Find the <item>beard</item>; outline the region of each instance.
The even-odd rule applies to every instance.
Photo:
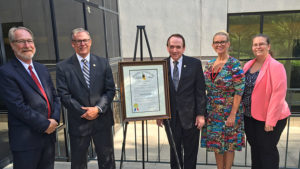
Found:
[[[32,59],[34,56],[36,51],[32,49],[24,49],[26,50],[19,51],[15,51],[15,55],[21,60],[28,61],[32,60]],[[31,53],[28,53],[28,51],[31,51]]]

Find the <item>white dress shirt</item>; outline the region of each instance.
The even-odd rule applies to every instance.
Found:
[[[182,55],[178,61],[177,68],[178,66],[179,76],[179,80],[181,76],[182,61],[183,59]],[[173,74],[174,66],[174,62],[173,64],[174,60],[171,58],[170,57],[170,62],[171,74],[172,80],[173,78]]]
[[[86,59],[87,60],[87,64],[90,70],[90,53],[84,58],[79,55],[76,53],[76,55],[81,67],[81,70],[83,70],[83,66],[84,62],[83,64],[82,59]]]
[[[39,82],[43,88],[44,90],[44,88],[36,71],[32,62],[29,64],[28,64],[24,62],[18,58],[16,57],[21,63],[24,67],[26,71],[27,71],[31,78],[31,76],[30,72],[28,68],[31,64],[32,68],[32,70],[35,75],[39,81]]]

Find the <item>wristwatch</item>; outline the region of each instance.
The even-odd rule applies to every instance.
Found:
[[[99,106],[94,106],[98,108],[98,114],[102,114],[103,112],[101,107]]]

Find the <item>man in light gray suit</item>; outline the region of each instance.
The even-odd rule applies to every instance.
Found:
[[[90,53],[90,49],[92,44],[92,40],[88,31],[82,28],[77,28],[72,31],[72,46],[75,50],[75,54],[69,58],[57,64],[57,90],[63,104],[67,108],[68,112],[69,131],[71,146],[71,169],[83,169],[87,168],[87,155],[88,149],[91,139],[93,139],[97,156],[99,169],[115,169],[115,165],[113,145],[112,125],[114,124],[112,111],[110,106],[115,94],[115,85],[113,79],[111,68],[107,60],[107,59],[99,57]]]

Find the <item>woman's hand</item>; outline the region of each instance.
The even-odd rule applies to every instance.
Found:
[[[236,113],[238,112],[239,108],[239,107],[241,100],[242,97],[239,95],[235,94],[233,99],[233,103],[232,108],[230,114],[227,119],[227,120],[225,124],[226,126],[233,127],[235,125]]]
[[[272,126],[265,124],[264,130],[267,132],[273,131],[273,126]]]
[[[228,126],[233,127],[235,123],[235,121],[236,115],[231,113],[228,117],[226,122],[225,125]]]

